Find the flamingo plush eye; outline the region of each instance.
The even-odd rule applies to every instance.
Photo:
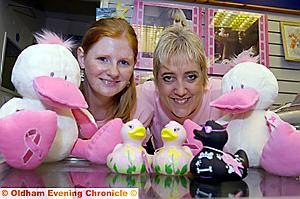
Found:
[[[54,72],[51,72],[50,75],[50,77],[54,77]]]

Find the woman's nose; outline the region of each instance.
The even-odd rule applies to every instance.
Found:
[[[175,89],[175,94],[178,96],[182,97],[186,95],[187,94],[187,90],[185,84],[182,82],[178,82]]]
[[[107,73],[110,77],[114,78],[118,77],[120,73],[119,70],[117,63],[112,63],[110,67],[107,72]]]

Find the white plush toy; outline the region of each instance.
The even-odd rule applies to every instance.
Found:
[[[18,92],[24,98],[13,98],[1,107],[0,112],[0,151],[6,161],[10,166],[21,169],[32,169],[44,162],[48,162],[59,161],[70,155],[72,149],[76,151],[84,151],[87,159],[95,160],[94,156],[102,157],[107,155],[97,148],[103,145],[97,141],[108,142],[108,140],[103,141],[99,134],[104,134],[104,131],[111,131],[107,124],[105,129],[100,129],[97,134],[97,127],[93,118],[84,108],[88,106],[82,94],[78,88],[80,84],[80,69],[76,59],[70,51],[71,45],[71,41],[64,41],[59,37],[53,33],[45,31],[43,34],[36,35],[38,44],[30,46],[23,50],[19,56],[14,66],[12,73],[12,81]],[[81,133],[88,138],[94,135],[92,138],[94,145],[89,144],[88,148],[82,144],[74,145],[78,138],[78,126],[80,126]],[[112,120],[114,124],[114,129],[118,134],[123,123],[120,119]],[[114,146],[113,142],[111,147],[111,151]]]
[[[227,130],[229,137],[228,141],[223,150],[232,153],[240,149],[245,150],[248,156],[250,166],[260,166],[260,159],[264,145],[270,137],[267,125],[265,119],[265,110],[273,104],[278,94],[278,84],[276,78],[268,68],[260,64],[249,62],[243,62],[238,64],[226,74],[224,76],[222,80],[222,96],[210,104],[213,106],[219,108],[229,113],[222,119],[228,123]]]
[[[244,62],[238,58],[239,63],[224,76],[222,82],[222,89],[223,95],[211,103],[212,106],[222,109],[230,114],[218,121],[227,124],[227,131],[229,135],[228,141],[224,148],[224,151],[233,152],[239,149],[245,150],[249,158],[249,163],[251,167],[261,166],[267,171],[274,174],[284,176],[295,176],[300,175],[300,153],[295,152],[300,150],[300,131],[288,123],[281,120],[274,112],[266,111],[274,102],[278,94],[278,84],[276,79],[270,70],[263,65],[248,61]]]

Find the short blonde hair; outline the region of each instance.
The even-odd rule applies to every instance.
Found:
[[[200,68],[203,79],[203,86],[205,87],[208,81],[206,57],[202,43],[197,34],[191,30],[187,28],[179,26],[171,26],[163,31],[154,52],[153,57],[153,69],[154,81],[157,82],[158,78],[158,73],[161,66],[169,63],[170,59],[174,57],[186,59],[190,61],[193,60]]]

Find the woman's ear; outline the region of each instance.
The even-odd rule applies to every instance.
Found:
[[[77,50],[77,58],[81,69],[84,69],[85,68],[84,59],[84,51],[82,47],[78,47]]]

